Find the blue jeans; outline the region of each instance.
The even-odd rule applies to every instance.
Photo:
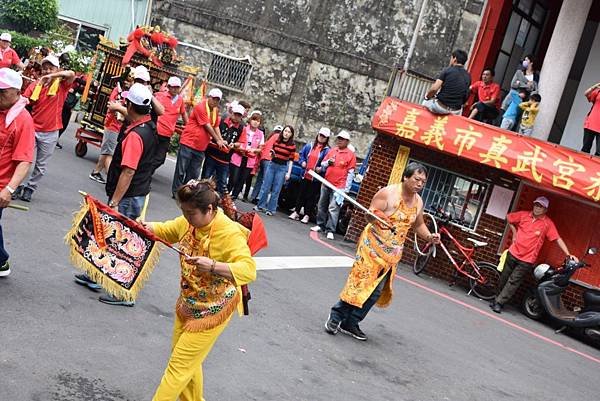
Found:
[[[178,153],[172,187],[172,192],[176,193],[179,188],[190,180],[199,178],[202,166],[205,156],[205,152],[195,150],[184,145],[181,145]]]
[[[2,227],[0,222],[0,266],[7,262],[9,258],[9,254],[7,252],[4,247],[3,236]],[[1,208],[0,209],[0,220],[1,220],[3,210],[5,209]]]
[[[273,162],[269,162],[264,176],[264,180],[261,186],[258,207],[269,211],[275,213],[277,206],[279,195],[282,187],[285,182],[285,176],[288,168],[287,164],[277,164]]]
[[[258,199],[262,185],[265,171],[270,161],[268,160],[262,160],[261,159],[259,168],[254,185],[254,187],[251,196],[251,200]]]
[[[118,209],[119,213],[125,216],[134,220],[140,217],[143,207],[145,200],[145,196],[137,196],[133,197],[128,197],[124,198],[119,202]]]
[[[227,181],[229,173],[229,163],[225,164],[218,161],[209,156],[205,160],[203,169],[202,170],[202,179],[213,177],[216,181],[217,185],[217,190],[221,196],[227,192]]]
[[[370,296],[360,308],[340,300],[331,308],[330,317],[332,320],[341,322],[345,327],[353,327],[358,325],[358,323],[362,321],[379,298],[387,281],[390,279],[391,269],[374,290]]]

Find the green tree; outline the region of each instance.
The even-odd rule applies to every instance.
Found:
[[[0,18],[3,24],[19,32],[28,33],[32,31],[36,31],[45,32],[56,28],[58,23],[58,4],[57,0],[0,0]]]

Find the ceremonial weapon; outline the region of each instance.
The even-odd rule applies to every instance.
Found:
[[[9,203],[8,208],[12,208],[18,210],[24,211],[28,211],[30,209],[27,207],[22,205],[11,203]]]
[[[384,220],[375,214],[358,202],[346,194],[343,190],[336,187],[333,184],[322,177],[313,170],[309,170],[309,174],[314,178],[321,182],[324,185],[329,188],[349,202],[388,228],[393,232],[395,232],[396,228],[388,222]]]

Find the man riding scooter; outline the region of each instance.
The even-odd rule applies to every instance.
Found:
[[[526,275],[533,270],[533,266],[545,240],[555,241],[568,258],[578,262],[577,258],[570,253],[565,243],[560,237],[552,220],[546,215],[549,205],[549,201],[544,195],[535,199],[532,211],[519,211],[507,214],[507,218],[512,234],[513,241],[509,249],[498,285],[497,296],[489,305],[495,313],[501,313],[504,304],[512,297],[519,287]]]

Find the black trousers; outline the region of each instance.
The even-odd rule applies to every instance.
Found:
[[[315,218],[316,212],[317,203],[320,195],[321,183],[315,179],[312,180],[302,179],[300,185],[299,193],[296,204],[295,209],[296,213],[300,213],[300,211],[304,206],[304,213],[312,218]]]
[[[581,151],[586,153],[590,153],[594,140],[596,140],[596,147],[595,156],[600,156],[600,133],[584,128],[583,146]]]
[[[155,152],[154,159],[154,170],[158,169],[158,168],[164,164],[170,145],[170,138],[159,135],[157,135],[158,139],[158,144]]]
[[[67,128],[72,114],[72,108],[67,107],[63,106],[61,117],[63,127],[59,130],[59,138],[64,132]]]
[[[252,178],[250,173],[252,169],[246,167],[247,162],[247,158],[243,157],[239,167],[232,164],[230,164],[230,176],[228,188],[231,192],[233,199],[237,199],[244,185],[248,179],[248,177]],[[249,191],[249,186],[247,186],[247,191]]]
[[[524,279],[533,269],[533,264],[519,260],[508,252],[498,285],[498,294],[496,297],[495,301],[503,305],[508,302],[518,289]]]

